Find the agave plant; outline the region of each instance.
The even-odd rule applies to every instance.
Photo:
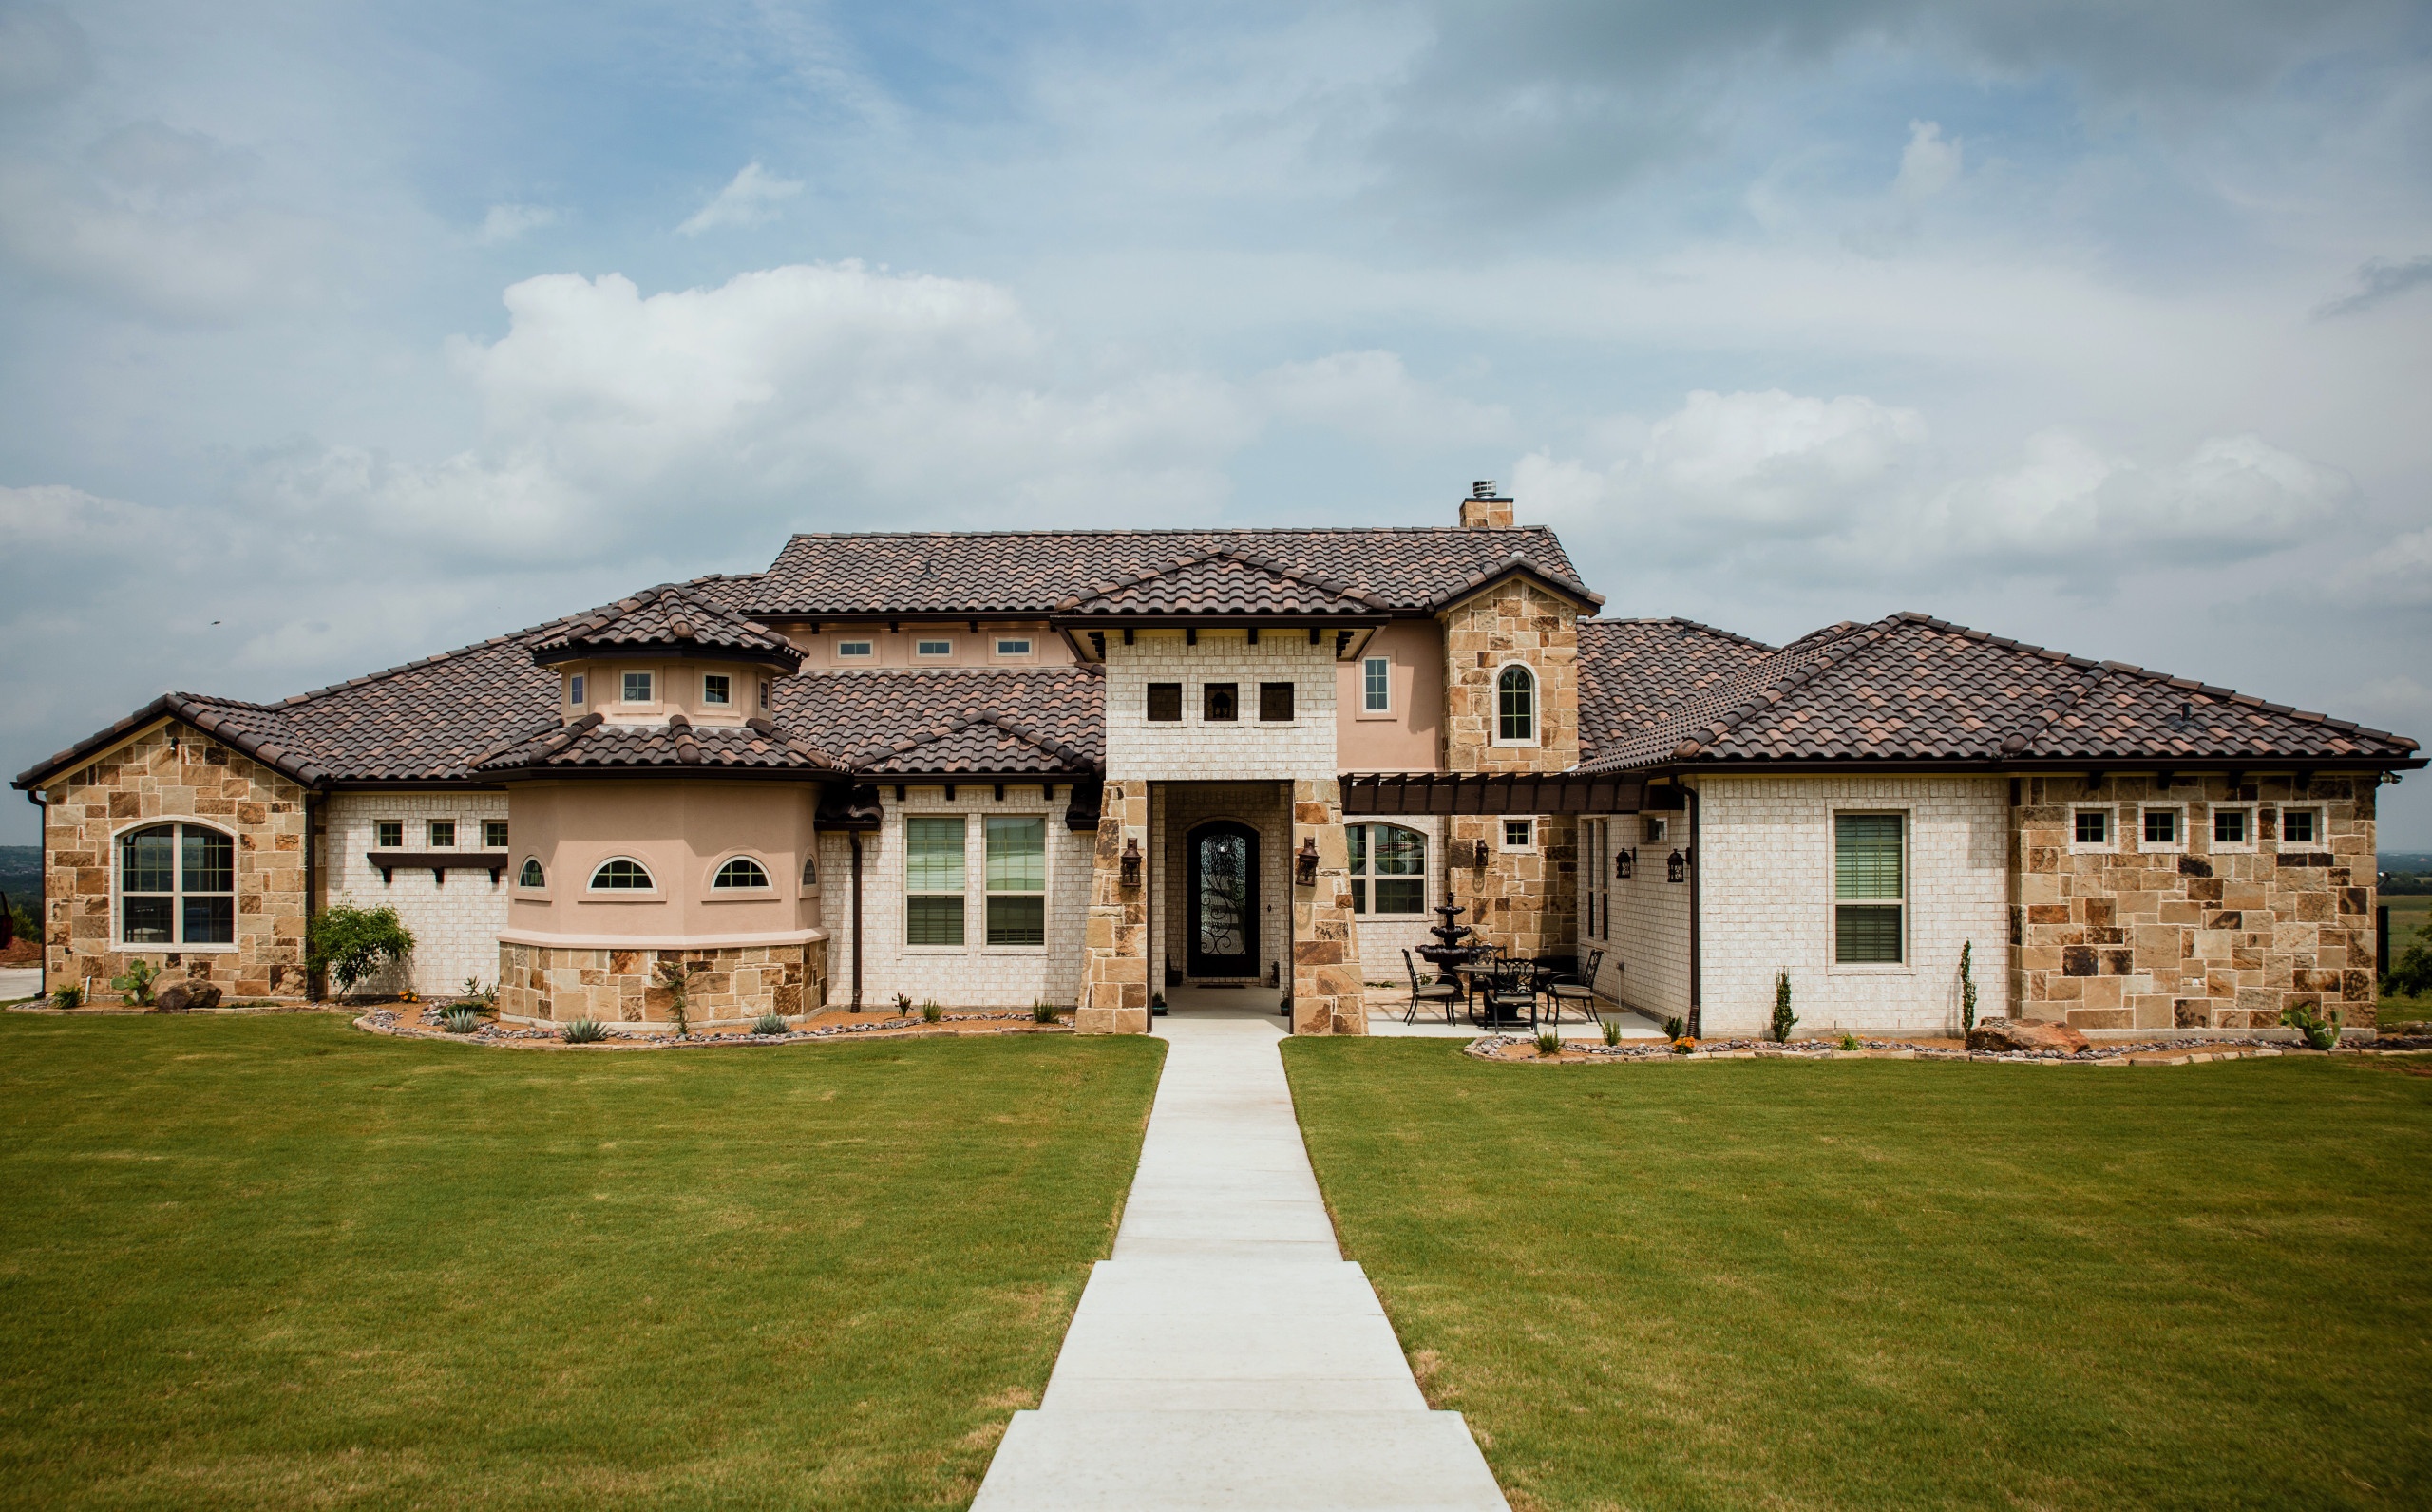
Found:
[[[789,1031],[789,1026],[783,1016],[774,1012],[768,1012],[758,1017],[754,1022],[752,1031],[756,1034],[770,1036],[784,1035]]]
[[[599,1021],[586,1017],[578,1019],[566,1025],[562,1032],[562,1040],[568,1044],[583,1044],[599,1042],[606,1038],[606,1030]]]
[[[477,1032],[483,1027],[483,1020],[478,1011],[470,1008],[460,1007],[447,1011],[443,1017],[443,1025],[446,1032],[457,1034],[468,1034]]]

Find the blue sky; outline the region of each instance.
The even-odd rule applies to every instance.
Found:
[[[1682,614],[1771,640],[1905,608],[2432,738],[2432,7],[2384,3],[1924,3],[957,7],[0,4],[0,628],[1,765],[12,773],[169,688],[268,699],[500,633],[669,577],[761,567],[790,529],[1446,521],[1472,479],[1501,479],[1525,520],[1554,523],[1614,614]],[[2384,793],[2384,847],[2432,847],[2432,776]],[[31,808],[0,822],[0,840],[32,841]]]

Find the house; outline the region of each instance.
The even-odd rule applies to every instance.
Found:
[[[1286,997],[1296,1032],[1364,1033],[1368,983],[1399,983],[1442,898],[1512,952],[1600,951],[1599,991],[1711,1035],[1758,1030],[1788,971],[1805,1027],[1900,1032],[1953,1027],[1963,949],[1975,965],[1981,1009],[2110,1031],[2267,1027],[2301,1004],[2370,1019],[2375,790],[2421,760],[2415,741],[2139,669],[2037,649],[1916,614],[1828,628],[1779,648],[1677,619],[1607,618],[1550,530],[1514,524],[1512,502],[1484,484],[1436,527],[796,535],[765,572],[660,586],[585,613],[268,705],[173,692],[15,779],[46,811],[45,967],[52,983],[106,980],[136,955],[246,997],[303,997],[307,917],[339,900],[396,906],[419,943],[378,989],[439,992],[495,979],[508,1020],[662,1023],[661,960],[690,962],[695,1024],[888,1003],[1076,1004],[1083,1031],[1140,1032],[1163,987],[1239,984]]]

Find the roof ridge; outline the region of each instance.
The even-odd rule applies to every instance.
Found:
[[[1552,525],[1531,523],[1492,527],[1461,525],[1288,526],[1223,525],[1211,526],[1046,528],[1019,530],[845,531],[790,533],[788,539],[945,539],[1192,536],[1225,534],[1246,535],[1369,535],[1386,533],[1500,534],[1514,533],[1555,534]],[[767,576],[766,572],[733,576]]]
[[[1662,616],[1634,616],[1607,618],[1595,616],[1583,616],[1578,623],[1582,629],[1590,626],[1669,625],[1696,631],[1771,652],[1777,652],[1785,648],[1758,640],[1753,637],[1677,615]]]
[[[1774,708],[1826,671],[1852,658],[1861,651],[1880,640],[1891,619],[1888,618],[1835,637],[1822,647],[1816,659],[1769,682],[1759,684],[1754,695],[1742,700],[1708,728],[1708,739],[1719,743],[1762,708]],[[1675,747],[1675,758],[1692,758],[1702,750],[1705,743],[1692,734]]]

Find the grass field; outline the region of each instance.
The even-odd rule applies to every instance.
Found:
[[[2390,950],[2393,960],[2416,940],[2417,932],[2432,919],[2432,896],[2419,895],[2381,898],[2390,908]],[[2377,1022],[2385,1025],[2415,1021],[2432,1021],[2432,996],[2408,997],[2384,994],[2377,1005]]]
[[[1106,1255],[1136,1157],[1163,1045],[1140,1038],[936,1041],[745,1052],[519,1053],[369,1038],[328,1017],[73,1021],[10,1015],[0,1031],[0,1504],[54,1507],[960,1507],[968,1503],[1011,1411],[1036,1403],[1091,1260]]]
[[[1436,1041],[1289,1040],[1285,1051],[1300,1118],[1348,1257],[1366,1266],[1434,1404],[1465,1411],[1514,1508],[2415,1508],[2432,1502],[2432,1079],[2402,1062],[2281,1061],[2122,1070],[1900,1063],[1733,1063],[1564,1069],[1484,1067]]]

